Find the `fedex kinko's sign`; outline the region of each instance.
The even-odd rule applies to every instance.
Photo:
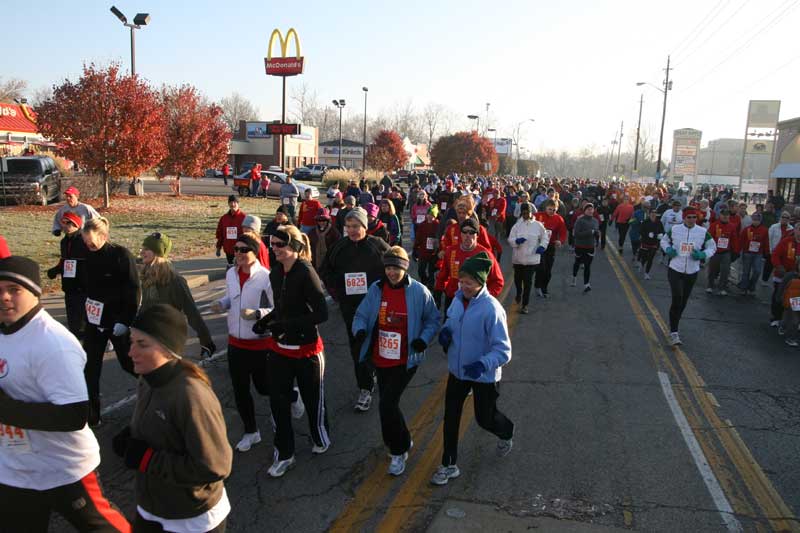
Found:
[[[284,37],[279,29],[273,30],[268,43],[268,51],[265,60],[266,75],[281,76],[292,76],[302,74],[304,65],[304,59],[301,55],[301,51],[299,38],[294,28],[290,28]],[[296,52],[295,57],[287,57],[287,50],[290,38],[294,37]],[[274,43],[276,36],[280,45],[281,57],[273,57],[272,52]]]

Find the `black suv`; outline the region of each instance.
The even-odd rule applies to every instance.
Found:
[[[46,206],[50,201],[58,201],[60,194],[60,181],[61,175],[52,158],[45,156],[21,156],[4,158],[3,162],[7,169],[4,175],[4,186],[0,182],[0,196],[5,196],[5,200],[11,200],[17,203],[35,203]]]

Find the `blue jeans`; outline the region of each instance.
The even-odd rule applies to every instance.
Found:
[[[256,197],[259,189],[260,182],[258,181],[251,181],[251,195],[252,197]]]
[[[301,225],[300,228],[302,233],[309,235],[311,232],[315,227],[314,225]]]
[[[754,291],[763,266],[764,258],[760,253],[749,253],[747,252],[742,254],[742,270],[740,280],[738,287],[743,290]]]

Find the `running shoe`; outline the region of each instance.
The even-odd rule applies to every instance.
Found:
[[[529,310],[527,306],[523,306],[521,309],[521,314],[529,314]]]
[[[710,287],[709,287],[705,289],[705,292],[709,294],[712,294],[713,293],[713,289]]]
[[[496,452],[497,457],[503,457],[507,455],[511,450],[513,446],[513,442],[512,439],[499,439],[497,443]]]
[[[572,287],[576,287],[577,282],[577,278],[575,277],[573,277],[570,286]]]
[[[800,346],[800,342],[799,344],[797,340],[787,338],[785,341],[785,343],[789,346],[793,347],[797,347]]]
[[[670,335],[670,340],[669,338],[670,345],[675,346],[683,344],[679,336],[678,332],[671,332]]]
[[[236,448],[239,452],[246,452],[250,450],[252,446],[256,444],[261,442],[260,432],[258,431],[252,433],[246,433],[242,436],[241,440],[237,443]]]
[[[269,468],[268,473],[271,477],[275,478],[282,477],[287,471],[295,466],[296,462],[294,455],[288,459],[282,460],[276,458],[272,466]]]
[[[780,321],[778,320],[771,320],[769,324],[770,327],[777,327],[780,325]]]
[[[390,464],[388,470],[388,474],[395,476],[399,476],[403,474],[405,470],[406,466],[406,462],[408,457],[408,451],[400,455],[392,455],[391,457]]]
[[[312,446],[312,454],[316,455],[320,455],[325,453],[329,448],[331,444],[322,445],[324,446],[319,446],[315,444],[315,445]]]
[[[359,397],[354,407],[358,411],[365,412],[369,410],[371,405],[372,398],[371,391],[363,389],[360,392]]]
[[[450,479],[454,479],[460,476],[460,471],[456,465],[452,465],[450,466],[440,466],[438,470],[434,474],[431,479],[431,483],[438,486],[446,485]]]
[[[301,419],[305,412],[305,408],[304,403],[297,387],[293,388],[297,393],[297,400],[291,404],[291,416],[295,419]]]
[[[586,293],[590,292],[592,289],[589,283],[588,283],[584,285],[584,287],[583,292]]]
[[[537,288],[539,289],[536,289],[536,293],[537,297],[544,298],[546,297],[545,294],[541,288]]]
[[[649,273],[645,273],[644,275],[644,279],[646,280],[650,280],[651,278],[650,274]]]

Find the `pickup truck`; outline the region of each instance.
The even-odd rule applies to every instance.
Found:
[[[3,158],[2,162],[3,172],[3,179],[0,183],[0,197],[18,204],[27,203],[35,203],[41,205],[46,205],[51,201],[57,201],[60,196],[60,181],[61,175],[52,158],[45,156],[21,156]]]

